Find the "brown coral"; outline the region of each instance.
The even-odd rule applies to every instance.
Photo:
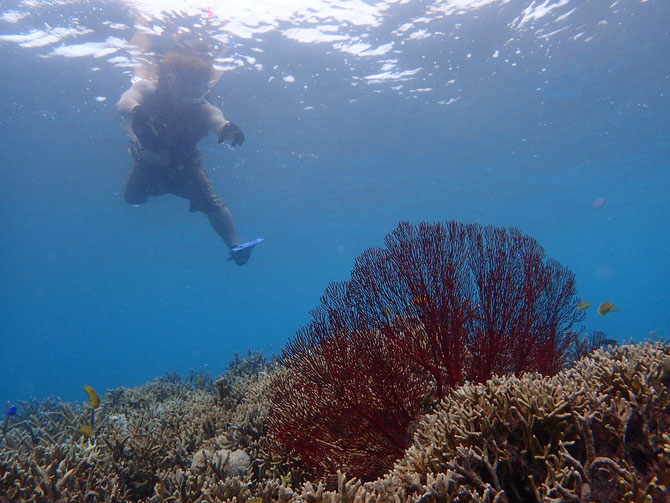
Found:
[[[491,379],[485,384],[461,387],[441,403],[436,413],[427,417],[405,457],[395,468],[394,473],[406,485],[426,486],[440,474],[446,474],[453,487],[448,493],[453,497],[464,491],[472,494],[472,501],[538,502],[543,501],[609,502],[632,501],[667,501],[670,478],[670,461],[664,453],[668,440],[662,435],[670,429],[670,348],[660,345],[622,346],[609,352],[601,350],[578,362],[574,368],[552,377],[524,376]]]
[[[509,502],[666,502],[670,497],[670,347],[659,343],[601,350],[552,378],[529,375],[492,379],[485,383],[460,387],[443,400],[434,414],[426,416],[404,456],[386,476],[367,484],[337,472],[335,489],[328,491],[323,482],[299,480],[280,463],[263,454],[263,403],[267,401],[269,376],[245,374],[232,382],[231,400],[225,408],[220,396],[177,383],[155,382],[144,387],[118,392],[113,407],[108,396],[96,415],[97,437],[86,438],[75,430],[89,411],[57,401],[23,403],[20,419],[12,424],[0,446],[0,502],[185,502],[218,502],[245,503],[253,497],[268,503],[308,502],[312,503]]]
[[[89,438],[78,430],[90,416],[88,408],[54,401],[21,403],[19,418],[12,423],[0,445],[0,495],[6,495],[7,501],[91,502],[116,501],[196,501],[209,491],[216,491],[218,500],[250,493],[246,483],[239,480],[252,472],[261,473],[259,465],[263,459],[259,441],[265,416],[262,404],[264,399],[263,380],[269,381],[270,366],[263,360],[262,365],[244,372],[232,367],[231,399],[224,406],[212,383],[206,383],[199,375],[185,383],[173,374],[139,388],[114,390],[106,396],[101,407],[96,410],[96,432]]]

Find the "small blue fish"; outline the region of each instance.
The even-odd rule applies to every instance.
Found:
[[[15,406],[12,406],[5,412],[5,416],[9,417],[12,416],[16,415],[17,411],[17,409]]]

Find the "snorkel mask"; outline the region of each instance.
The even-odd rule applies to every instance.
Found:
[[[159,66],[159,86],[176,100],[188,104],[201,104],[210,90],[213,71],[210,61],[196,55],[188,55],[171,52],[164,57]]]
[[[174,82],[175,89],[180,96],[183,103],[188,104],[199,104],[203,102],[210,89],[210,82],[202,80],[198,82],[197,80],[190,76],[179,76],[178,74],[174,76],[173,84]]]

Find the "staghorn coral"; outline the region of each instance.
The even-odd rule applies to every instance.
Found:
[[[482,384],[468,384],[453,390],[439,405],[435,413],[425,417],[404,457],[382,478],[365,484],[338,473],[338,487],[330,492],[321,484],[306,483],[286,501],[309,501],[317,503],[364,502],[471,502],[475,503],[554,502],[629,502],[662,503],[670,498],[670,345],[658,343],[626,346],[597,351],[571,368],[551,377],[530,374],[494,378]],[[280,499],[262,500],[273,503]]]
[[[529,375],[493,379],[483,384],[466,386],[452,392],[439,406],[436,413],[427,417],[415,437],[414,444],[394,469],[394,475],[406,485],[423,486],[440,474],[446,474],[452,489],[422,494],[426,501],[440,497],[456,501],[569,502],[667,501],[670,481],[670,460],[664,452],[667,447],[667,432],[670,428],[670,347],[658,344],[616,347],[609,352],[599,350],[576,364],[574,368],[552,377]],[[469,494],[468,499],[455,499],[459,493]]]
[[[604,332],[600,331],[594,331],[590,333],[581,333],[581,331],[572,331],[568,333],[570,341],[565,353],[565,367],[569,367],[577,361],[588,356],[594,351],[599,348],[609,346],[615,346],[619,343],[616,340],[608,338]]]
[[[275,379],[267,428],[278,454],[295,459],[295,464],[317,478],[332,473],[338,468],[369,481],[388,469],[408,446],[413,424],[427,407],[466,380],[481,382],[496,374],[535,372],[554,375],[563,365],[570,327],[585,316],[578,309],[573,273],[553,260],[544,260],[544,251],[536,241],[513,228],[497,228],[451,222],[413,226],[403,221],[385,240],[386,249],[368,249],[356,260],[349,282],[329,284],[309,325],[301,329],[284,350],[281,361],[287,369]]]
[[[265,434],[246,433],[262,425],[260,418],[247,420],[249,410],[257,410],[267,399],[271,374],[282,370],[259,370],[270,375],[248,373],[233,384],[233,394],[238,397],[231,408],[223,408],[219,396],[181,384],[162,381],[120,393],[114,408],[105,398],[96,413],[97,436],[86,438],[75,430],[88,415],[88,409],[53,400],[20,404],[20,417],[13,422],[0,446],[0,502],[119,502],[246,503],[259,497],[263,503],[300,503],[533,502],[666,502],[670,497],[670,346],[658,343],[601,349],[551,378],[528,373],[520,377],[496,377],[482,384],[469,384],[453,389],[432,414],[424,417],[405,456],[383,477],[366,483],[341,472],[333,473],[334,487],[299,477],[276,460],[273,469],[262,470],[254,452],[261,453]],[[229,464],[235,451],[239,461]],[[245,468],[233,475],[234,466]]]
[[[106,501],[195,501],[202,497],[204,489],[211,486],[227,488],[222,494],[234,496],[249,488],[238,480],[253,471],[261,473],[260,439],[265,415],[262,408],[264,381],[269,381],[268,366],[261,374],[241,376],[231,384],[237,398],[224,407],[218,402],[213,381],[195,373],[186,382],[173,374],[138,388],[112,390],[96,411],[96,427],[93,437],[82,434],[78,429],[90,419],[89,408],[53,400],[20,404],[19,411],[0,443],[0,495],[6,495],[7,501],[91,502]],[[242,446],[228,451],[232,444]]]

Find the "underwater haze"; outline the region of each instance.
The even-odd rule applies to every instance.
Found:
[[[68,400],[85,400],[84,384],[102,390],[140,384],[171,371],[222,373],[235,353],[279,354],[284,344],[306,323],[329,282],[347,280],[356,257],[369,247],[379,247],[399,221],[457,221],[519,228],[575,274],[580,298],[591,303],[582,326],[622,342],[670,337],[670,224],[670,3],[666,0],[385,0],[219,1],[206,5],[190,2],[87,2],[12,0],[0,3],[1,254],[0,259],[0,403],[56,395]],[[117,99],[130,85],[138,60],[130,39],[141,28],[157,38],[171,31],[202,31],[227,48],[216,62],[223,75],[209,97],[247,136],[242,147],[220,146],[212,135],[199,143],[214,189],[232,211],[242,241],[265,237],[242,268],[229,261],[227,248],[201,214],[188,212],[188,201],[165,194],[137,207],[124,203],[123,186],[132,164],[126,121],[114,110]],[[612,302],[620,311],[597,315],[601,302]]]

